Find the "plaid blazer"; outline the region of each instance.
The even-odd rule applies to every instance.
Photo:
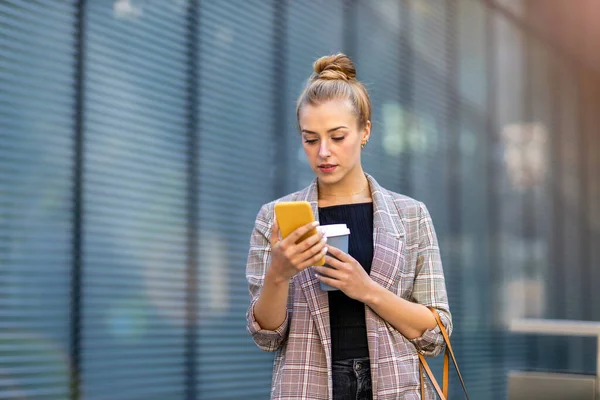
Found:
[[[266,270],[270,264],[271,252],[269,240],[274,217],[274,204],[278,201],[309,201],[318,220],[317,179],[309,187],[263,206],[258,214],[251,237],[246,272],[250,295],[250,304],[247,314],[247,328],[257,346],[266,351],[276,351],[273,370],[271,399],[286,400],[317,399],[332,399],[331,346],[328,294],[320,289],[319,282],[309,268],[291,278],[286,318],[280,327],[273,331],[262,329],[254,318],[253,308],[263,285]],[[373,199],[374,214],[373,227],[374,255],[370,275],[373,280],[402,298],[437,309],[444,324],[450,334],[452,326],[438,244],[431,218],[424,204],[408,197],[384,189],[371,176],[367,175]],[[374,400],[395,399],[420,399],[419,361],[417,351],[433,357],[443,352],[445,344],[438,328],[426,331],[421,337],[409,340],[365,305],[367,334],[371,367]],[[426,383],[426,398],[435,398],[433,389]]]

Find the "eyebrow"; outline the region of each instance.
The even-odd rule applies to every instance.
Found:
[[[327,131],[327,133],[330,133],[344,128],[347,129],[349,128],[345,126],[337,126],[339,127],[332,128]],[[303,129],[302,128],[302,132],[305,133],[313,134],[317,134],[318,133],[309,130]]]

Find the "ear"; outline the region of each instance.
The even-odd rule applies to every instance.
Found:
[[[371,131],[371,121],[369,120],[367,120],[365,124],[365,126],[362,133],[362,142],[365,142],[369,140]]]

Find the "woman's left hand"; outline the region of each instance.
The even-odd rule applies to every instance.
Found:
[[[341,290],[350,298],[366,303],[367,298],[371,292],[372,288],[375,283],[360,264],[352,257],[339,249],[332,246],[328,246],[328,253],[335,257],[326,254],[325,261],[326,266],[316,266],[312,268],[317,272],[317,278],[325,284]]]

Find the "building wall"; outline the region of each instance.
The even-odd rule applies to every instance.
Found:
[[[295,122],[295,102],[317,57],[342,50],[352,57],[373,99],[373,135],[363,155],[364,168],[388,188],[424,201],[433,217],[441,248],[455,330],[452,339],[470,392],[473,398],[506,398],[506,373],[513,369],[546,369],[591,373],[595,368],[589,341],[517,336],[506,331],[511,318],[524,317],[600,320],[600,299],[594,283],[600,281],[600,191],[599,80],[597,75],[529,30],[521,3],[462,0],[300,1],[176,0],[159,2],[123,0],[34,2],[11,0],[0,3],[0,329],[0,399],[267,399],[273,355],[258,351],[244,328],[248,297],[244,268],[254,217],[263,203],[307,185],[314,177],[304,158]],[[459,384],[454,379],[451,388],[458,396]]]

